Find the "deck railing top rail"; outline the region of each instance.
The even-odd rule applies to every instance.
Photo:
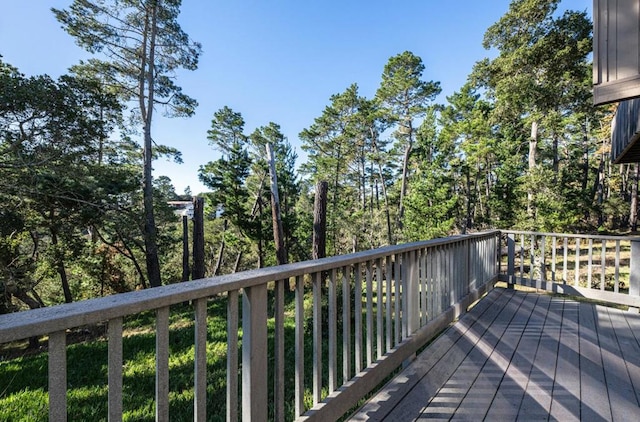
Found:
[[[506,248],[507,261],[500,278],[510,284],[519,284],[559,293],[585,297],[590,299],[638,308],[640,307],[640,236],[618,236],[550,233],[506,230],[502,232]]]
[[[167,285],[156,288],[126,293],[112,296],[4,315],[0,315],[0,343],[8,342],[45,334],[69,328],[98,323],[107,320],[176,304],[233,290],[237,290],[259,285],[269,282],[319,272],[385,257],[394,254],[399,254],[416,249],[440,246],[458,241],[497,234],[498,230],[476,234],[462,235],[385,247],[372,250],[302,262],[245,271],[237,273],[187,282]]]
[[[594,235],[588,234],[575,234],[565,233],[543,232],[524,231],[516,230],[502,230],[502,233],[509,234],[522,235],[545,236],[551,237],[570,238],[591,239],[595,240],[630,241],[640,241],[640,236],[632,236],[624,235],[620,236],[614,235],[602,235],[598,234]]]

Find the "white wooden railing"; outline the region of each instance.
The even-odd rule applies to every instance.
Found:
[[[502,251],[506,258],[506,265],[503,265],[500,280],[510,283],[617,304],[640,308],[640,237],[547,233],[515,231],[503,231]]]
[[[156,379],[155,400],[156,420],[169,421],[169,319],[171,305],[192,302],[195,323],[194,382],[194,420],[203,421],[217,413],[228,420],[259,421],[269,419],[335,420],[343,415],[391,373],[412,358],[418,349],[460,314],[498,279],[500,232],[493,231],[409,244],[182,283],[70,304],[0,316],[0,344],[36,336],[48,336],[49,372],[48,378],[49,420],[64,422],[67,418],[67,330],[75,327],[108,322],[108,417],[110,421],[123,420],[123,318],[150,310],[156,312]],[[208,409],[206,405],[207,385],[207,306],[209,299],[227,300],[227,409]],[[295,383],[285,386],[285,318],[295,318],[295,363]],[[313,298],[311,307],[312,347],[305,347],[305,293],[311,293]],[[288,285],[295,285],[295,317],[285,315],[285,290]],[[269,296],[273,298],[274,333],[268,331]],[[304,354],[312,354],[311,379],[305,379]],[[285,393],[294,399],[292,415],[285,415]],[[311,391],[313,405],[305,409],[304,390]],[[269,333],[274,339],[273,356],[268,356]],[[268,363],[274,363],[273,379],[267,379]],[[271,387],[273,403],[268,403]]]

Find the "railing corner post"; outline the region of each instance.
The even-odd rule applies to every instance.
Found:
[[[638,297],[640,294],[640,238],[636,238],[631,241],[630,271],[629,280],[629,295]]]
[[[512,233],[508,233],[507,238],[507,252],[508,256],[507,261],[507,267],[508,289],[514,289],[515,265],[515,235]]]

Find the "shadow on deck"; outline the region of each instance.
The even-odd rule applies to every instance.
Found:
[[[617,309],[585,302],[579,302],[563,297],[496,288],[428,347],[407,367],[354,415],[351,420],[394,420],[403,421],[420,419],[439,420],[550,420],[621,421],[640,420],[640,315]]]

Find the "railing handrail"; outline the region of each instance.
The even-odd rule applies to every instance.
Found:
[[[553,233],[509,230],[503,230],[502,234],[506,235],[507,261],[506,270],[498,277],[510,285],[519,284],[552,292],[580,296],[590,299],[640,309],[640,236],[619,236]],[[624,264],[628,270],[628,279],[623,279],[621,269],[622,258],[621,253],[623,242],[628,251]],[[615,246],[612,251],[607,252],[612,242]],[[570,245],[567,239],[576,239]],[[612,265],[606,261],[614,261]],[[608,260],[607,254],[611,254]]]
[[[502,233],[506,234],[525,235],[544,236],[568,238],[593,239],[603,240],[622,241],[640,241],[640,236],[634,235],[633,236],[625,235],[618,236],[612,235],[605,235],[577,234],[565,233],[545,232],[527,231],[515,230],[501,230]]]
[[[0,315],[0,343],[4,343],[42,335],[75,327],[93,324],[116,318],[173,305],[200,298],[214,296],[229,291],[247,288],[278,280],[319,272],[417,249],[451,244],[470,239],[488,237],[500,232],[498,229],[470,234],[458,235],[449,237],[385,247],[343,255],[245,271],[238,273],[173,284],[110,296],[9,314]]]

